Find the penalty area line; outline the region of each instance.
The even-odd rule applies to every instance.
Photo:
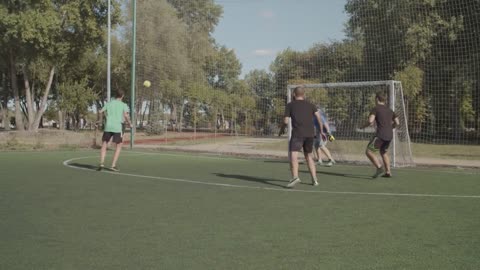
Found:
[[[261,190],[286,192],[307,193],[329,194],[336,195],[353,195],[376,196],[403,197],[448,198],[480,199],[480,195],[467,195],[433,194],[412,193],[368,192],[342,191],[316,190],[299,190],[295,189],[262,187],[230,184],[223,183],[207,182],[185,179],[156,176],[142,175],[129,173],[115,172],[103,170],[103,171],[97,173],[103,173],[115,175],[119,175],[138,178],[160,180],[172,182],[177,182],[195,184],[200,185],[213,186],[242,189]],[[92,169],[80,167],[70,164],[71,162],[84,159],[93,158],[99,156],[88,156],[84,157],[79,157],[70,159],[63,161],[63,165],[69,168],[93,172]],[[143,154],[138,154],[138,156],[145,155]]]

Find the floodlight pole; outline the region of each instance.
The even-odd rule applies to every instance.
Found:
[[[111,98],[111,0],[108,0],[108,20],[107,41],[107,102],[109,102]]]
[[[131,79],[131,88],[130,109],[131,121],[132,125],[130,135],[130,149],[133,149],[134,143],[134,134],[136,130],[136,125],[135,102],[135,96],[136,74],[136,22],[137,24],[136,15],[136,0],[132,0],[132,56]]]

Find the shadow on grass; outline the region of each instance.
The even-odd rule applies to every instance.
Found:
[[[95,171],[98,171],[98,165],[94,165],[78,163],[69,163],[70,166],[79,168],[84,169]],[[113,171],[108,168],[103,168],[104,171]]]
[[[272,182],[287,182],[285,181],[277,180],[273,179],[256,177],[243,175],[228,174],[220,173],[212,173],[215,175],[219,177],[227,178],[232,179],[236,179],[240,180],[245,181],[260,183],[277,187],[286,188],[286,185],[277,184]]]
[[[268,163],[276,163],[289,164],[289,161],[287,160],[266,160],[263,162]]]
[[[361,179],[371,180],[372,178],[373,177],[363,175],[359,175],[342,173],[331,172],[321,171],[317,171],[317,174],[320,174],[332,176],[336,176],[348,178]],[[309,173],[309,171],[301,171],[304,173]]]

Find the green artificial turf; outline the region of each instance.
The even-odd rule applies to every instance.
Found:
[[[124,152],[119,163],[120,173],[93,171],[98,162],[98,153],[90,151],[68,152],[18,152],[0,153],[0,269],[276,269],[480,269],[480,174],[474,171],[425,170],[409,169],[395,170],[393,179],[369,179],[372,168],[339,165],[331,168],[318,167],[320,187],[312,187],[305,166],[301,166],[302,182],[293,191],[284,189],[289,179],[288,164],[273,160],[252,160],[171,153],[161,154]],[[69,162],[70,167],[64,166],[63,161],[80,157]]]

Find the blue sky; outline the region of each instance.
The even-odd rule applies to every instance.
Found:
[[[213,35],[219,44],[225,45],[229,48],[234,49],[243,66],[242,75],[253,69],[268,69],[270,63],[274,60],[277,53],[289,47],[296,50],[306,50],[315,43],[344,39],[344,25],[347,20],[347,15],[344,11],[345,0],[217,0],[216,2],[224,7],[223,16]]]

